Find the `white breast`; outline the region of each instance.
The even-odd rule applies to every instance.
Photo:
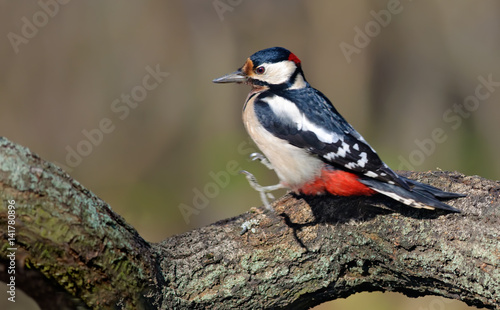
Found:
[[[243,120],[247,131],[256,144],[272,164],[278,176],[283,184],[292,189],[297,189],[306,183],[313,180],[320,175],[323,162],[318,158],[311,155],[303,149],[294,146],[290,144],[285,140],[276,137],[269,132],[257,121],[257,117],[254,111],[253,98],[247,103],[243,113]]]

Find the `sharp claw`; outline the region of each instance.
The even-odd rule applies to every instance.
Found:
[[[258,160],[269,169],[272,170],[274,170],[274,168],[267,158],[263,155],[261,153],[255,152],[256,153],[251,153],[250,156],[249,156],[252,161]]]
[[[252,161],[255,161],[257,159],[262,159],[263,155],[262,157],[262,154],[255,152],[256,153],[251,153],[250,156],[249,156]]]

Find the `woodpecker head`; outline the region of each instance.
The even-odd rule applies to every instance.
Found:
[[[274,47],[258,51],[249,57],[241,68],[234,72],[213,80],[214,83],[245,83],[250,85],[254,88],[285,88],[296,89],[306,87],[307,83],[302,72],[300,59],[292,53],[286,49],[281,47]]]

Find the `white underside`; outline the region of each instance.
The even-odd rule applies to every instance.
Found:
[[[253,106],[253,101],[249,101],[243,114],[244,123],[248,133],[273,166],[275,171],[280,179],[282,184],[292,189],[298,189],[304,184],[318,177],[321,173],[321,169],[324,164],[319,158],[311,155],[303,149],[294,146],[290,144],[285,140],[277,138],[269,132],[257,121]]]

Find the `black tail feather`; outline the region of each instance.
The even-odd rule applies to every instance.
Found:
[[[443,191],[437,188],[427,184],[421,183],[417,181],[400,176],[400,178],[401,178],[409,184],[412,189],[412,190],[417,191],[423,194],[423,193],[427,193],[431,195],[436,198],[444,200],[452,199],[457,198],[464,197],[467,195],[456,193]]]
[[[434,209],[440,209],[452,212],[461,212],[461,211],[440,201],[440,199],[449,199],[466,196],[461,194],[446,192],[442,191],[435,187],[405,178],[412,190],[405,189],[395,184],[391,184],[370,178],[364,178],[359,181],[372,189],[395,200],[403,203],[409,206],[417,208]]]

